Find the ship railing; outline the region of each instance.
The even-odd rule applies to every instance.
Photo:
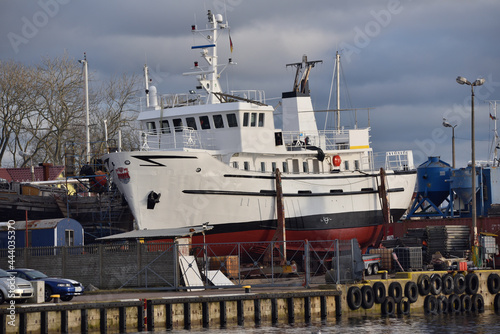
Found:
[[[395,171],[411,170],[415,168],[413,162],[413,154],[411,150],[405,150],[403,151],[396,151],[380,152],[374,153],[374,164],[377,169],[382,167],[386,170],[397,170]]]
[[[231,93],[229,94],[236,96],[249,100],[257,101],[265,104],[266,102],[265,92],[262,90],[234,90],[229,92]]]
[[[184,93],[179,94],[168,94],[160,95],[156,97],[157,106],[164,108],[171,108],[195,105],[205,104],[205,96],[200,94]],[[141,111],[147,107],[147,97],[141,97],[139,101]]]
[[[176,127],[174,131],[167,133],[164,129],[160,129],[160,131],[156,131],[142,132],[141,135],[142,141],[141,150],[145,151],[154,150],[171,150],[188,148],[195,149],[214,149],[214,137],[212,132],[206,131],[201,132],[189,127]]]
[[[340,150],[349,149],[349,130],[325,130],[319,131],[283,131],[283,143],[287,146],[288,150],[292,151],[297,149],[306,148],[309,146],[314,147],[318,147],[324,150]]]

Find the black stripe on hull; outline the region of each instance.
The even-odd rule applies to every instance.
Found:
[[[358,228],[383,225],[383,215],[381,211],[366,211],[364,212],[354,212],[331,214],[314,215],[308,216],[285,218],[285,226],[287,231],[316,231],[336,229],[345,229]],[[213,225],[213,229],[207,232],[207,234],[229,233],[256,230],[275,230],[277,226],[277,220],[268,220],[264,221],[260,221],[233,223]],[[396,222],[404,213],[405,209],[391,209],[391,214]]]
[[[190,194],[217,195],[244,196],[276,196],[276,192],[273,190],[263,190],[260,192],[252,192],[234,191],[212,190],[183,190],[183,193]],[[374,194],[379,192],[374,189],[372,190],[360,191],[342,192],[320,193],[310,193],[306,192],[296,193],[284,193],[283,196],[286,197],[307,197],[330,196],[342,196],[353,195]],[[403,192],[405,188],[391,188],[393,189],[388,189],[387,193],[398,192]]]

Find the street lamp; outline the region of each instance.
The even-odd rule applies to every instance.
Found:
[[[476,205],[476,187],[475,148],[475,134],[474,111],[474,86],[480,86],[484,84],[485,80],[486,79],[480,78],[471,83],[465,77],[457,76],[456,81],[461,85],[467,84],[467,85],[471,86],[471,146],[472,154],[471,152],[472,168],[471,174],[472,178],[472,215],[473,237],[473,242],[474,246],[478,246],[477,233],[477,228]]]
[[[443,126],[446,127],[452,128],[452,167],[454,170],[455,166],[455,136],[454,131],[457,124],[456,125],[452,125],[448,122],[447,122],[445,118],[443,118]]]

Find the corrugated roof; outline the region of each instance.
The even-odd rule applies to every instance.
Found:
[[[0,178],[6,179],[9,182],[13,181],[20,182],[27,181],[44,181],[44,172],[43,174],[44,167],[38,166],[34,168],[34,180],[31,174],[31,167],[23,168],[0,168]],[[57,179],[61,175],[64,170],[65,166],[49,166],[49,181]]]
[[[59,223],[63,220],[67,220],[69,218],[59,218],[55,219],[33,220],[28,220],[28,229],[52,229],[56,228]],[[16,221],[13,225],[16,230],[22,230],[26,229],[26,221]],[[4,231],[8,229],[8,222],[0,222],[0,231]],[[76,220],[70,219],[76,222]]]
[[[142,230],[136,230],[119,234],[117,234],[105,237],[99,238],[97,240],[109,241],[114,240],[134,239],[145,238],[145,239],[152,238],[175,237],[180,237],[194,234],[203,232],[203,226],[197,227],[174,228],[166,229]],[[206,230],[214,228],[209,226]]]

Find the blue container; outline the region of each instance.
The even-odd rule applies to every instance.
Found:
[[[468,203],[472,200],[472,180],[471,176],[472,168],[469,166],[465,168],[455,169],[451,174],[451,186],[454,191],[466,205]],[[476,175],[476,189],[479,184],[478,180]]]
[[[440,157],[429,157],[428,160],[417,168],[417,194],[427,199],[437,206],[438,206],[449,196],[450,188],[450,182],[451,166],[447,163],[441,160]]]

